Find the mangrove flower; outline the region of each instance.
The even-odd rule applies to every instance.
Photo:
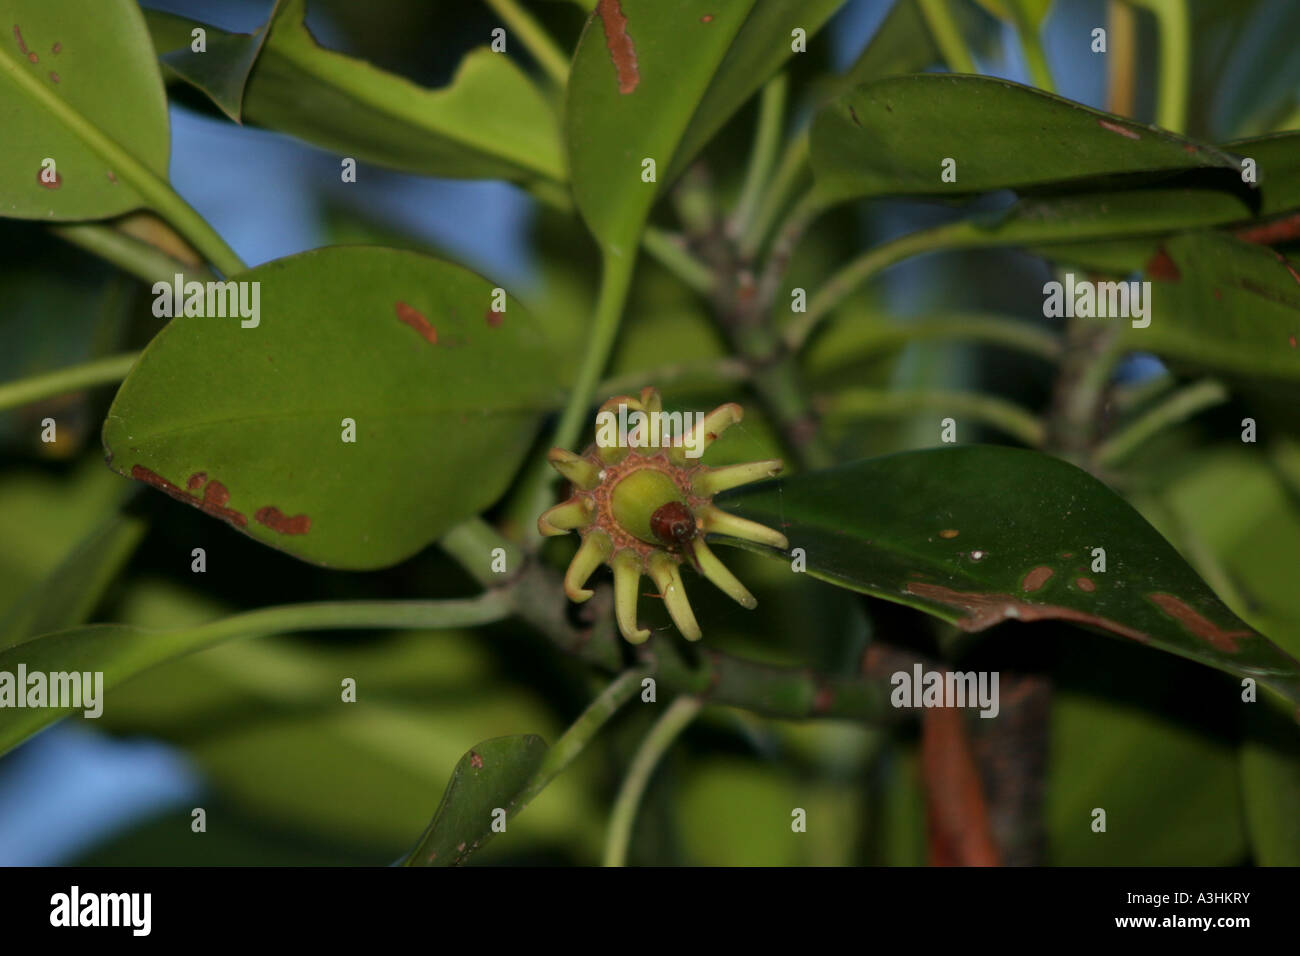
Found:
[[[742,407],[730,402],[696,418],[693,426],[668,435],[676,415],[663,416],[661,396],[654,388],[645,388],[639,400],[625,395],[609,399],[597,415],[597,440],[582,456],[561,448],[552,449],[547,459],[571,484],[571,497],[541,514],[537,524],[542,535],[560,535],[576,529],[582,542],[563,579],[565,592],[573,602],[585,602],[595,593],[584,586],[602,562],[613,568],[617,624],[624,637],[635,645],[647,640],[651,631],[638,627],[637,608],[640,579],[644,574],[652,579],[678,630],[691,641],[702,636],[683,586],[680,568],[685,561],[745,608],[756,607],[756,599],[707,547],[704,536],[713,532],[786,550],[787,538],[773,529],[724,512],[711,503],[715,493],[777,475],[784,465],[777,459],[714,468],[701,464],[698,456],[730,426],[742,419]],[[612,426],[637,422],[630,432]]]

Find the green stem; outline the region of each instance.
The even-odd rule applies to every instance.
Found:
[[[810,147],[808,130],[804,129],[789,140],[756,214],[749,225],[740,235],[739,249],[743,259],[750,260],[756,257],[777,218],[789,201],[791,193],[798,182],[808,163]]]
[[[712,293],[715,283],[715,277],[712,270],[688,251],[680,237],[660,228],[648,227],[643,237],[642,244],[647,253],[690,288],[707,297]]]
[[[1190,75],[1191,28],[1187,0],[1137,0],[1152,12],[1157,21],[1160,47],[1159,84],[1157,97],[1156,124],[1175,133],[1185,133]]]
[[[950,71],[955,73],[974,74],[978,72],[973,60],[954,20],[947,0],[917,0],[918,6]]]
[[[1055,92],[1053,76],[1044,51],[1038,29],[1021,14],[1013,2],[1016,32],[1031,80],[1036,87],[1047,92]]]
[[[636,392],[645,385],[660,387],[686,384],[712,386],[743,381],[750,377],[751,371],[749,364],[742,360],[729,357],[690,362],[678,362],[617,376],[604,380],[599,387],[599,393],[613,395]]]
[[[607,246],[604,251],[601,285],[587,348],[574,385],[551,440],[553,447],[573,449],[582,435],[597,388],[615,342],[635,266],[637,242],[626,244],[631,253],[616,252]],[[519,495],[510,511],[510,521],[522,538],[526,546],[535,546],[542,538],[536,527],[536,518],[546,507],[555,473],[542,456],[526,476]]]
[[[1227,401],[1229,396],[1226,387],[1218,381],[1205,379],[1173,392],[1157,404],[1123,426],[1098,447],[1095,457],[1099,463],[1110,466],[1123,460],[1162,430],[1184,421],[1205,410]]]
[[[49,398],[91,387],[118,383],[124,378],[141,353],[133,352],[109,356],[47,373],[0,384],[0,410],[19,407]]]
[[[581,753],[597,733],[618,710],[638,693],[648,672],[646,668],[632,668],[623,672],[595,698],[548,752],[541,765],[516,800],[516,808],[520,809],[533,799]]]
[[[51,226],[50,231],[62,239],[99,257],[150,285],[161,280],[170,284],[178,273],[203,282],[212,276],[202,267],[197,268],[181,262],[151,245],[104,224],[93,222]]]
[[[595,390],[613,349],[635,266],[634,245],[629,253],[618,253],[607,250],[603,258],[602,280],[587,350],[568,402],[556,428],[554,444],[559,447],[569,448],[577,442],[584,428],[595,394]]]
[[[869,249],[836,272],[810,301],[806,312],[798,316],[787,325],[784,337],[789,348],[796,351],[802,348],[821,320],[858,287],[885,268],[911,256],[926,252],[976,246],[981,242],[981,233],[970,220],[959,220],[954,222],[908,234]]]
[[[767,716],[794,720],[840,718],[876,724],[888,724],[907,715],[890,705],[891,686],[884,680],[834,677],[800,668],[776,667],[714,651],[690,660],[678,639],[656,636],[634,650],[637,658],[650,668],[661,693],[692,694],[713,703],[743,708]],[[614,625],[610,589],[602,586],[591,602],[593,627],[582,629],[573,627],[569,617],[571,606],[563,592],[560,573],[534,561],[515,585],[517,613],[563,652],[610,673],[623,670],[627,647]]]
[[[11,81],[24,90],[43,111],[51,115],[102,158],[111,168],[119,180],[134,190],[157,212],[165,218],[222,273],[228,276],[243,270],[243,263],[211,226],[171,188],[170,184],[78,112],[44,83],[36,74],[9,57],[0,57],[0,70],[8,71]]]
[[[776,156],[785,109],[789,78],[782,71],[763,87],[755,139],[743,185],[728,230],[732,238],[746,235],[751,227],[763,197]]]
[[[1014,403],[998,397],[975,392],[958,392],[926,389],[884,390],[853,388],[841,392],[827,402],[824,410],[827,415],[894,417],[925,410],[942,411],[954,417],[965,416],[993,427],[1015,438],[1027,446],[1036,448],[1042,446],[1045,436],[1045,426],[1039,418]]]
[[[677,697],[652,728],[635,755],[622,784],[613,807],[607,833],[604,856],[604,866],[622,867],[625,863],[636,815],[645,790],[657,765],[679,735],[690,724],[702,707],[702,701],[692,696]]]
[[[511,580],[522,569],[523,556],[518,547],[481,518],[476,517],[467,520],[454,527],[439,540],[439,546],[461,565],[482,587],[489,588],[501,585]],[[493,553],[498,547],[505,551],[505,573],[492,570]]]
[[[206,646],[236,637],[247,637],[315,630],[394,628],[414,629],[471,627],[498,621],[510,616],[514,610],[513,594],[507,590],[489,591],[475,598],[432,601],[390,601],[326,602],[268,607],[235,615],[194,628],[185,628],[185,633],[200,638],[196,643]]]
[[[882,329],[851,352],[836,351],[835,356],[845,362],[857,362],[917,341],[960,340],[1000,346],[1054,362],[1062,356],[1063,348],[1060,338],[1051,332],[1024,321],[990,314],[974,313],[950,313],[910,318]]]
[[[535,18],[513,0],[484,0],[487,4],[521,40],[532,56],[560,88],[564,88],[568,82],[569,59]]]

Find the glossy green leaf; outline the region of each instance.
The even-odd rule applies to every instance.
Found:
[[[242,90],[242,121],[292,135],[336,153],[407,172],[456,178],[565,179],[555,114],[525,73],[506,56],[481,48],[468,54],[448,86],[431,91],[364,62],[320,47],[304,25],[305,0],[282,0],[274,10],[267,37]],[[230,112],[232,91],[240,84],[245,55],[255,39],[227,34],[214,27],[193,22],[207,29],[209,45],[231,53],[223,59],[228,74],[201,61],[212,54],[191,54],[187,49],[164,56],[164,60]],[[177,17],[149,12],[149,21],[161,54],[185,32],[177,26]]]
[[[159,635],[124,625],[100,624],[73,628],[23,642],[0,651],[0,671],[18,675],[21,667],[25,674],[61,672],[103,673],[103,686],[107,687],[178,652],[177,642],[159,640]],[[6,707],[0,710],[0,756],[44,727],[69,714],[86,712],[89,708],[63,708],[48,706]]]
[[[819,192],[828,201],[883,195],[961,196],[1000,189],[1019,189],[1074,182],[1097,177],[1214,167],[1239,171],[1238,159],[1221,150],[1011,82],[984,77],[922,74],[888,78],[858,87],[831,102],[818,113],[811,131],[811,158]],[[956,160],[956,182],[941,182],[941,163],[946,157]]]
[[[495,810],[504,809],[508,818],[517,799],[544,761],[549,747],[536,735],[516,735],[483,741],[463,756],[455,769],[432,821],[412,852],[401,863],[408,866],[443,866],[460,865],[494,835],[493,826]]]
[[[792,548],[805,549],[808,573],[832,583],[924,611],[973,632],[1007,621],[1067,620],[1140,642],[1268,685],[1300,703],[1300,663],[1237,618],[1164,539],[1133,508],[1096,479],[1066,462],[1034,452],[991,446],[969,446],[900,453],[737,490],[719,497],[731,512],[785,530]],[[1097,547],[1105,550],[1106,571],[1092,571]]]
[[[511,299],[504,313],[492,312],[493,285],[456,266],[415,253],[374,247],[329,247],[263,265],[236,277],[246,290],[260,289],[260,320],[210,316],[178,316],[152,341],[122,386],[106,419],[103,438],[112,467],[208,512],[258,540],[314,563],[353,569],[378,568],[402,560],[494,501],[504,490],[528,448],[542,411],[556,402],[555,370],[548,343],[522,307]],[[355,442],[345,440],[349,420],[355,424]]]
[[[1290,379],[1300,378],[1300,270],[1274,251],[1220,233],[1198,232],[1176,237],[1164,243],[1158,259],[1148,264],[1148,277],[1151,281],[1151,326],[1138,329],[1126,323],[1124,335],[1130,347],[1157,353],[1198,368],[1211,369],[1246,376],[1260,375]]]
[[[254,34],[231,34],[205,25],[205,49],[201,52],[193,51],[190,21],[149,11],[151,25],[153,16],[166,17],[177,22],[180,43],[162,55],[161,60],[186,82],[205,93],[222,112],[238,123],[242,117],[242,105],[247,82],[267,35],[265,26]],[[154,33],[156,42],[162,34]]]
[[[1186,229],[1223,226],[1258,243],[1271,244],[1292,240],[1297,234],[1294,212],[1300,208],[1300,133],[1290,132],[1226,144],[1222,148],[1255,161],[1258,188],[1250,191],[1169,186],[1162,188],[1128,190],[1121,194],[1095,193],[1055,198],[1021,200],[1000,217],[988,218],[989,230],[1007,242],[1018,233],[1023,242],[1033,244],[1032,251],[1056,261],[1089,267],[1109,274],[1141,271],[1161,249],[1158,238],[1138,239],[1130,237],[1164,235]],[[1085,235],[1105,237],[1105,241],[1081,239],[1076,227]]]
[[[11,0],[6,5],[3,41],[0,45],[0,126],[5,130],[5,147],[0,150],[0,215],[24,219],[59,220],[104,218],[124,213],[145,203],[105,154],[114,147],[128,153],[163,180],[168,174],[169,132],[164,90],[140,10],[134,0],[105,0],[88,5],[78,0]],[[42,181],[46,160],[53,160],[54,167]]]
[[[572,65],[566,96],[566,141],[571,182],[577,205],[593,234],[601,243],[629,253],[659,189],[657,182],[642,181],[647,172],[646,160],[654,161],[656,180],[665,179],[696,107],[754,6],[754,0],[741,0],[724,10],[706,0],[613,0],[599,5],[582,32]]]
[[[603,244],[621,249],[634,241],[659,190],[791,52],[791,28],[802,25],[810,34],[828,17],[834,5],[823,0],[808,2],[738,0],[724,5],[704,0],[610,0],[599,5],[581,35],[571,70],[566,103],[566,138],[571,178],[577,205],[592,232]],[[645,160],[655,160],[655,180],[644,181]]]

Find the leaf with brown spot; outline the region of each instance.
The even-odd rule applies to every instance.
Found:
[[[567,152],[576,205],[601,245],[622,247],[634,242],[655,199],[723,125],[791,55],[791,29],[801,27],[812,36],[841,4],[838,0],[734,0],[720,6],[715,0],[677,0],[667,6],[659,0],[601,0],[579,39],[566,92],[565,115]],[[655,159],[656,182],[641,181],[642,160]],[[700,26],[700,18],[712,15],[706,30]]]
[[[927,73],[886,78],[859,86],[823,107],[814,120],[809,143],[818,193],[830,202],[873,196],[908,195],[965,196],[1002,189],[1040,188],[1111,177],[1205,169],[1231,171],[1239,184],[1240,158],[1218,147],[1197,142],[1022,85],[990,77]],[[957,160],[957,181],[947,184],[940,180],[940,160],[946,156]]]
[[[506,810],[507,820],[516,810],[516,801],[544,761],[549,748],[541,738],[533,734],[490,739],[477,744],[458,762],[431,823],[414,848],[400,863],[405,866],[451,866],[464,864],[474,852],[495,835],[492,829],[493,813],[497,808]]]
[[[1186,657],[1238,676],[1249,676],[1300,703],[1300,663],[1263,635],[1241,622],[1146,520],[1104,484],[1069,463],[1036,452],[995,446],[963,446],[901,453],[758,484],[719,495],[718,503],[736,515],[785,530],[792,548],[803,548],[811,576],[885,600],[909,605],[973,632],[1000,625],[1016,628],[1035,621],[1063,620]],[[1108,567],[1094,591],[1072,584],[1080,580],[1062,554],[1089,554],[1094,547],[1106,548]],[[931,530],[940,519],[961,528],[960,541],[944,540]],[[722,537],[718,540],[766,553],[772,551]],[[1172,595],[1177,601],[1154,599],[1150,595]]]
[[[167,180],[170,144],[166,96],[139,5],[133,0],[5,0],[0,41],[0,104],[4,141],[0,154],[0,217],[61,221],[109,218],[146,205],[142,196],[127,179],[116,185],[105,176],[111,165],[101,151],[105,143],[131,154],[156,177]],[[37,174],[45,157],[56,159],[58,179],[43,183]],[[35,51],[48,49],[62,43],[56,73]]]
[[[1274,379],[1300,380],[1300,353],[1290,345],[1290,338],[1300,332],[1300,285],[1294,264],[1275,251],[1225,233],[1200,231],[1174,237],[1164,243],[1159,262],[1148,273],[1152,281],[1150,327],[1135,329],[1123,322],[1123,334],[1131,348],[1151,352],[1175,362],[1180,368],[1211,371],[1253,380],[1259,375]]]
[[[260,284],[261,324],[244,329],[239,318],[177,317],[153,339],[122,386],[106,418],[102,437],[113,468],[227,520],[257,540],[313,563],[348,569],[381,568],[406,558],[492,503],[509,485],[546,411],[558,404],[560,371],[547,338],[523,307],[512,304],[511,321],[485,335],[478,316],[494,285],[462,268],[413,252],[375,247],[333,246],[268,263],[234,277]],[[456,348],[432,347],[394,312],[395,301],[415,316],[434,315]],[[355,442],[343,442],[345,418],[355,421]],[[202,493],[189,485],[192,478],[207,477]]]

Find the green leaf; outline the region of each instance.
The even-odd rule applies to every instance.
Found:
[[[0,109],[7,145],[0,152],[0,216],[24,219],[61,220],[103,218],[123,213],[146,204],[108,155],[114,150],[129,153],[160,179],[168,177],[169,133],[164,90],[139,7],[133,0],[103,0],[89,6],[77,0],[11,0],[6,6],[3,41],[0,45]],[[40,177],[46,159],[53,159],[57,182],[44,183]]]
[[[1300,379],[1300,271],[1278,253],[1227,235],[1210,232],[1197,232],[1175,237],[1164,244],[1158,258],[1147,265],[1151,281],[1151,326],[1138,329],[1125,322],[1123,335],[1131,348],[1154,352],[1197,368],[1218,370],[1243,376],[1261,375],[1289,379]]]
[[[1106,272],[1137,272],[1159,252],[1159,243],[1151,240],[1120,243],[1094,241],[1098,237],[1108,238],[1163,235],[1190,229],[1232,225],[1235,232],[1265,243],[1285,241],[1298,233],[1293,213],[1300,207],[1300,133],[1288,133],[1229,144],[1222,147],[1256,161],[1259,189],[1248,192],[1244,186],[1235,191],[1169,183],[1162,187],[1021,200],[1003,213],[981,219],[990,242],[1040,244],[1033,250],[1051,259],[1096,267]]]
[[[21,542],[21,546],[0,548],[0,610],[7,614],[29,592],[35,589],[82,544],[88,528],[98,527],[119,510],[123,494],[122,482],[104,467],[98,455],[82,458],[74,467],[54,470],[10,466],[0,473],[0,541]]]
[[[124,624],[98,624],[22,638],[0,651],[0,672],[13,674],[75,670],[102,674],[102,687],[107,690],[154,665],[235,639],[301,630],[379,627],[469,627],[501,619],[505,609],[499,595],[491,592],[476,599],[423,602],[334,602],[263,608],[215,621],[158,631]],[[81,707],[52,706],[46,701],[17,707],[8,702],[0,711],[0,755],[44,726]],[[14,685],[26,688],[21,675]]]
[[[1090,475],[1063,461],[1033,452],[992,446],[967,446],[900,453],[763,484],[719,496],[731,512],[785,530],[792,547],[805,549],[808,573],[837,585],[919,609],[972,632],[1009,620],[1066,620],[1146,644],[1266,684],[1300,703],[1300,663],[1235,617],[1174,550],[1132,507]],[[1093,572],[1094,548],[1105,549],[1106,572]]]
[[[517,181],[543,177],[563,182],[565,176],[557,123],[552,110],[525,73],[507,57],[482,47],[467,54],[449,85],[432,91],[364,62],[320,47],[305,27],[305,0],[281,0],[273,12],[267,37],[242,90],[242,121],[282,132],[340,154],[411,173],[458,178],[499,178]],[[242,81],[243,58],[257,38],[231,35],[204,23],[210,48],[225,51],[222,64],[208,66],[201,61],[213,54],[188,53],[188,32],[177,28],[176,17],[150,12],[147,17],[161,52],[183,35],[186,49],[163,59],[230,113],[233,92]]]
[[[1211,167],[1240,171],[1237,159],[1218,149],[1014,83],[985,77],[922,74],[884,79],[858,87],[833,101],[818,113],[811,131],[811,158],[819,192],[828,201],[883,195],[962,196],[999,189],[1019,189],[1125,174],[1175,171]],[[947,157],[956,160],[956,182],[941,182],[941,161]]]
[[[236,276],[246,290],[260,289],[261,321],[245,329],[241,317],[178,316],[152,341],[119,391],[105,422],[103,440],[111,465],[219,518],[262,542],[314,563],[349,569],[377,568],[401,561],[491,503],[503,492],[528,448],[542,412],[557,403],[554,362],[549,345],[523,308],[511,299],[504,314],[492,313],[493,285],[459,267],[412,252],[372,247],[330,247],[275,261]],[[355,441],[344,441],[348,419],[355,423]]]
[[[607,0],[587,22],[575,54],[567,92],[566,133],[570,173],[577,204],[594,236],[605,245],[622,249],[634,241],[659,190],[791,53],[791,28],[802,25],[810,34],[827,18],[835,5],[824,0],[809,2],[739,0],[723,5],[707,0]],[[656,181],[643,182],[643,160],[655,160]]]
[[[809,40],[842,5],[843,0],[764,0],[755,5],[736,36],[694,111],[691,121],[677,148],[666,182],[672,181],[726,122],[793,54],[793,29],[802,29]]]
[[[126,563],[144,536],[148,524],[141,518],[118,512],[89,534],[71,554],[9,613],[0,619],[0,649],[7,649],[35,635],[65,629],[82,623],[90,616],[110,583]]]
[[[205,50],[197,53],[192,49],[188,21],[165,14],[156,15],[181,21],[182,44],[161,56],[162,61],[187,83],[206,94],[221,111],[236,122],[241,122],[243,98],[250,73],[260,53],[267,34],[265,27],[254,34],[232,34],[206,26]],[[156,13],[149,11],[147,15],[151,22]]]
[[[834,84],[838,92],[891,75],[922,72],[925,68],[943,61],[943,56],[918,5],[917,0],[896,0],[888,14],[856,61]],[[951,9],[961,35],[974,54],[987,54],[998,39],[996,24],[963,4]]]
[[[99,624],[78,627],[24,641],[0,651],[0,672],[17,675],[21,666],[26,674],[74,671],[103,673],[103,686],[107,687],[133,674],[180,652],[178,642],[159,640],[160,635],[124,625]],[[0,712],[0,756],[44,727],[67,715],[89,709],[65,708],[46,706],[18,708],[7,706]]]
[[[897,0],[867,45],[840,82],[847,88],[853,87],[891,75],[919,72],[924,68],[942,60],[942,55],[915,0]]]
[[[444,793],[441,803],[428,828],[412,851],[401,863],[406,866],[441,866],[460,865],[493,836],[494,811],[504,808],[508,819],[516,801],[545,759],[548,749],[542,738],[534,735],[516,735],[483,741],[464,755],[458,763]]]

